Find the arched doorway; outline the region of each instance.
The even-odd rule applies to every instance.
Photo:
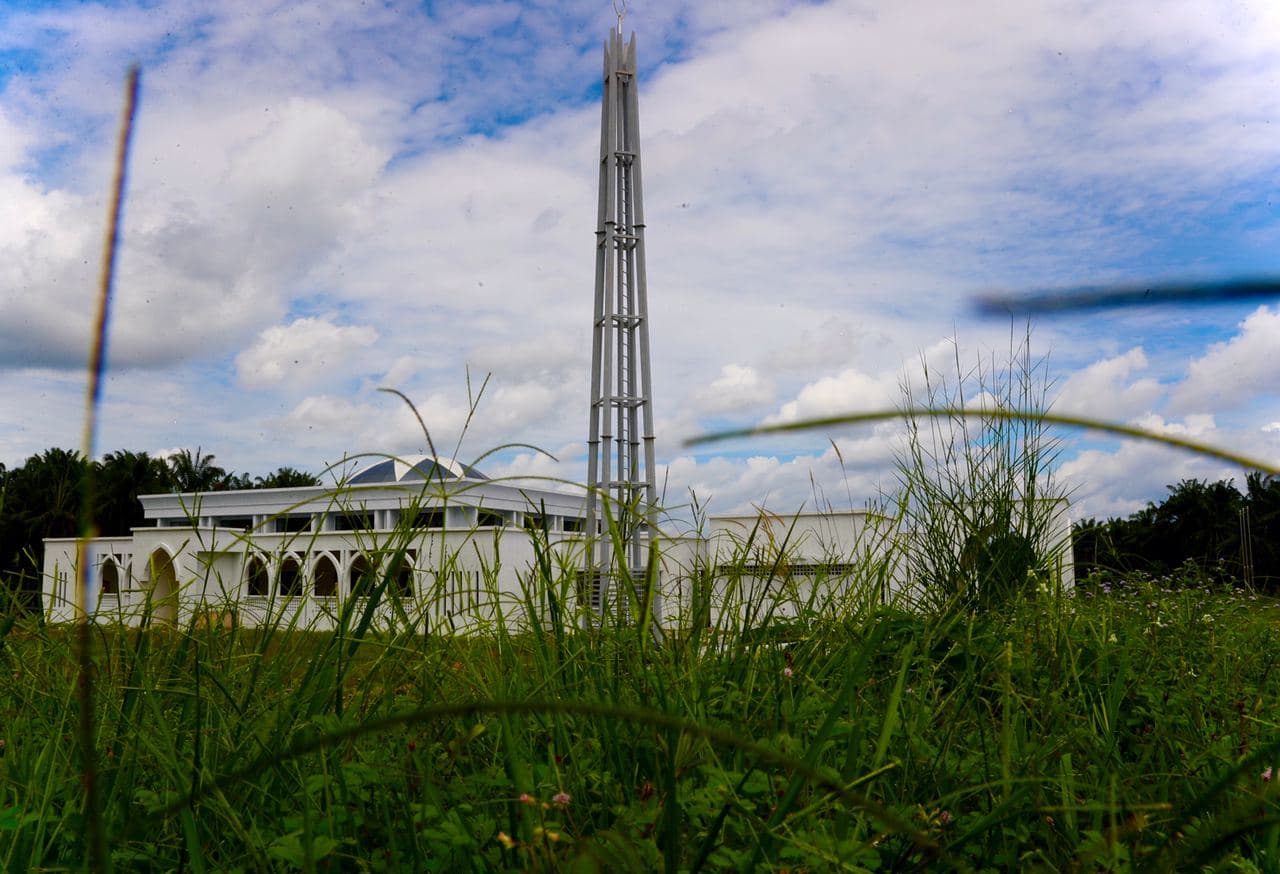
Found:
[[[302,578],[301,563],[297,557],[290,555],[285,558],[281,565],[279,577],[279,593],[281,597],[296,597],[302,594]]]
[[[372,568],[367,558],[362,554],[357,554],[352,561],[349,569],[348,576],[349,583],[348,590],[353,597],[367,597],[375,582]]]
[[[314,595],[318,598],[331,598],[337,596],[338,580],[338,572],[332,558],[327,555],[321,555],[316,561],[313,572]]]
[[[173,559],[164,548],[158,548],[149,556],[148,563],[152,618],[167,623],[174,623],[177,618],[177,582]]]
[[[245,577],[245,590],[247,595],[251,597],[268,597],[270,590],[270,577],[266,562],[261,556],[255,554],[250,557],[246,566]]]
[[[414,566],[416,559],[416,552],[408,549],[405,553],[393,555],[388,561],[388,571],[392,581],[391,591],[401,598],[408,599],[414,596]]]
[[[101,566],[100,595],[114,596],[119,594],[120,583],[119,570],[113,558],[109,555],[103,562]]]

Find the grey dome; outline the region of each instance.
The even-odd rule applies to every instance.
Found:
[[[376,461],[356,472],[347,482],[352,485],[365,484],[416,482],[431,480],[458,480],[463,479],[484,480],[488,478],[476,469],[456,460],[424,455],[418,455],[399,458],[389,458]]]

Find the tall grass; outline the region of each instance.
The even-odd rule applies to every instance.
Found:
[[[1277,763],[1277,608],[1244,595],[1146,581],[1097,597],[1018,595],[1001,615],[961,610],[931,614],[882,605],[874,594],[777,616],[763,594],[751,610],[718,610],[715,624],[677,626],[658,643],[625,622],[584,630],[568,609],[575,575],[542,549],[522,594],[532,621],[518,630],[498,616],[468,636],[424,634],[416,621],[377,628],[370,605],[399,598],[392,574],[374,578],[368,599],[347,599],[335,630],[320,632],[279,621],[253,630],[190,619],[184,625],[94,626],[95,736],[108,862],[121,869],[484,870],[862,870],[949,867],[1165,869],[1203,862],[1266,869],[1275,859],[1279,810],[1264,771]],[[0,641],[6,679],[0,690],[0,863],[6,871],[80,866],[87,855],[84,792],[75,744],[76,674],[70,630],[19,620]],[[758,553],[746,537],[734,556],[703,574],[758,576]],[[874,567],[853,568],[839,582],[851,591],[878,586]],[[412,619],[422,597],[400,606]]]
[[[1061,555],[1069,553],[1069,526],[1065,523],[1066,495],[1052,477],[1060,445],[1039,415],[1047,411],[1050,386],[1046,359],[1032,359],[1030,328],[1017,343],[1012,336],[1006,360],[998,363],[993,353],[966,370],[956,343],[953,374],[940,374],[922,360],[922,386],[905,383],[907,440],[897,462],[897,480],[904,512],[905,554],[909,577],[923,603],[934,608],[959,605],[995,609],[1027,585],[1062,581]],[[948,416],[920,416],[912,411],[911,401],[921,397],[926,408],[951,410]]]

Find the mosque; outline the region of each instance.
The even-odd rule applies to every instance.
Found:
[[[496,602],[482,609],[494,590],[518,592],[518,571],[532,566],[535,542],[561,549],[582,539],[585,523],[582,495],[496,483],[474,468],[448,458],[378,458],[338,485],[140,496],[148,526],[135,528],[129,536],[94,538],[88,551],[97,615],[133,624],[150,619],[186,621],[193,611],[211,611],[246,624],[285,618],[301,627],[322,627],[335,621],[342,603],[384,580],[406,599],[429,594],[434,621],[462,625],[497,612]],[[68,538],[45,540],[44,605],[52,621],[73,619],[77,540]]]
[[[439,456],[376,457],[337,485],[140,496],[147,524],[125,536],[94,538],[81,551],[76,539],[46,539],[43,560],[43,610],[50,621],[72,621],[78,616],[78,561],[86,562],[89,615],[99,621],[136,625],[151,622],[275,623],[306,629],[330,628],[354,613],[384,624],[463,633],[493,623],[538,622],[543,609],[572,609],[579,622],[640,604],[662,623],[705,622],[728,610],[765,608],[784,615],[831,604],[833,599],[867,595],[866,572],[874,576],[873,596],[883,599],[904,585],[901,569],[886,566],[886,557],[897,553],[891,521],[868,511],[710,516],[702,529],[673,535],[661,521],[656,491],[638,112],[635,36],[624,44],[620,23],[605,44],[587,488],[570,491],[492,480],[470,465]],[[1051,572],[1058,583],[1072,585],[1069,527],[1062,501],[1038,547],[1054,556]],[[532,591],[538,586],[564,581],[561,592]]]
[[[266,622],[311,629],[333,628],[344,609],[359,609],[374,585],[385,587],[376,612],[380,624],[403,622],[428,630],[462,632],[498,621],[517,624],[531,619],[547,593],[529,591],[531,579],[573,581],[590,541],[585,494],[496,482],[472,467],[448,459],[420,456],[379,460],[354,473],[343,485],[141,496],[148,524],[126,536],[94,538],[87,551],[94,616],[100,621],[125,623],[213,621],[251,626]],[[802,582],[849,565],[858,549],[873,550],[867,529],[875,514],[848,512],[783,517],[754,514],[710,517],[703,532],[667,535],[655,524],[652,546],[662,586],[654,605],[666,622],[677,623],[694,608],[691,580],[697,567],[731,560],[744,542],[756,543],[739,598],[755,599],[786,557],[785,576]],[[50,622],[74,620],[77,540],[65,538],[45,540],[44,607]],[[814,596],[791,587],[778,609],[791,614]],[[560,594],[567,607],[582,595],[568,587]],[[596,521],[598,535],[617,523],[611,517]]]

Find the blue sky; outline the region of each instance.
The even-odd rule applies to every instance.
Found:
[[[488,465],[495,472],[583,477],[601,42],[616,20],[611,3],[9,3],[0,8],[0,446],[0,464],[79,440],[91,294],[98,267],[112,144],[126,65],[141,61],[144,83],[132,164],[99,448],[163,451],[199,445],[228,467],[259,473],[285,464],[314,470],[350,451],[413,452],[423,443],[412,416],[378,386],[397,386],[417,402],[438,444],[453,446],[468,419],[466,377],[493,376],[461,444],[464,457],[513,439],[546,447],[560,462],[510,452]],[[892,406],[926,360],[934,373],[1009,349],[1009,324],[974,317],[973,293],[1156,278],[1280,275],[1280,12],[1271,4],[1032,2],[1023,4],[680,2],[631,2],[624,27],[638,32],[658,449],[673,497],[692,491],[723,512],[762,502],[784,511],[812,498],[811,476],[831,494],[869,496],[891,481],[897,424],[684,449],[680,441],[705,429]],[[1033,352],[1049,355],[1055,409],[1117,419],[1280,460],[1280,400],[1272,360],[1280,342],[1280,301],[1173,310],[1137,310],[1040,319],[1033,327]],[[1183,477],[1243,477],[1225,465],[1141,444],[1069,436],[1059,474],[1082,514],[1129,513]]]

